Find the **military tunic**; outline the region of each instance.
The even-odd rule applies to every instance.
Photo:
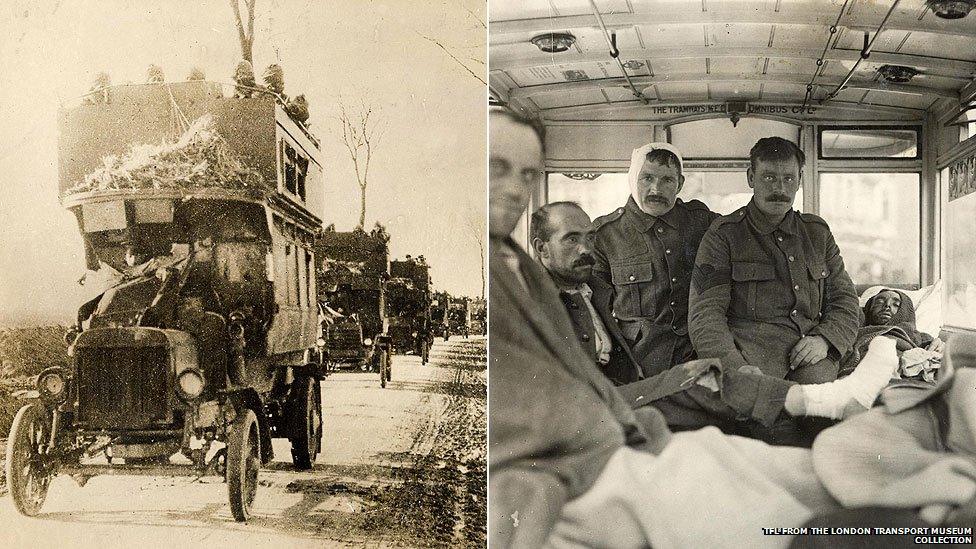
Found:
[[[640,210],[634,199],[630,198],[624,207],[595,220],[595,274],[614,287],[613,313],[636,358],[640,362],[645,376],[650,377],[695,357],[688,334],[687,313],[690,280],[699,244],[707,228],[719,216],[698,200],[686,202],[679,199],[668,213],[658,217],[649,215]]]
[[[766,374],[782,378],[788,375],[802,382],[816,382],[829,380],[803,380],[789,369],[789,353],[804,335],[821,335],[829,344],[828,361],[832,363],[835,378],[837,361],[852,348],[858,326],[858,299],[837,245],[826,222],[818,216],[790,211],[779,225],[771,224],[752,200],[748,205],[715,221],[702,240],[695,267],[689,301],[689,320],[690,336],[699,355],[704,358],[721,358],[726,365],[736,367],[746,364],[757,366]]]

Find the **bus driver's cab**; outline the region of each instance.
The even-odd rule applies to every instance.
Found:
[[[807,159],[794,208],[819,215],[830,224],[849,273],[864,301],[878,285],[908,290],[918,311],[918,330],[949,337],[957,331],[976,331],[976,108],[976,15],[963,13],[976,2],[867,1],[559,0],[498,0],[490,3],[490,100],[542,121],[547,131],[546,176],[528,211],[552,201],[576,200],[593,219],[623,206],[629,194],[627,171],[632,150],[650,142],[669,142],[683,153],[685,179],[679,198],[701,200],[717,213],[728,214],[747,204],[752,195],[746,176],[750,149],[760,137],[779,136],[799,144]],[[527,245],[528,229],[525,219],[516,230],[515,239]]]

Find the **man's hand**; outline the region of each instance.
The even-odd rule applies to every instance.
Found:
[[[927,348],[927,350],[939,353],[944,353],[945,344],[940,338],[936,337],[930,344]]]
[[[792,370],[815,363],[828,357],[829,345],[824,337],[818,335],[816,336],[805,336],[795,345],[790,354],[790,369]]]

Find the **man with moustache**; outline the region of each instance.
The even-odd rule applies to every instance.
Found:
[[[596,219],[595,256],[596,260],[595,275],[611,285],[615,292],[613,312],[645,374],[651,376],[677,364],[693,359],[695,355],[688,334],[687,318],[688,292],[695,257],[702,237],[710,224],[719,215],[697,200],[685,202],[676,197],[684,182],[681,155],[668,143],[651,143],[633,151],[628,177],[631,193],[626,205],[605,216]]]
[[[840,359],[851,350],[858,329],[858,298],[828,224],[820,217],[791,209],[801,182],[804,154],[793,142],[777,137],[761,138],[751,150],[747,178],[755,194],[748,205],[715,221],[703,237],[695,264],[689,299],[689,330],[698,356],[719,358],[727,366],[737,368],[747,364],[758,367],[764,374],[805,384],[817,384],[836,380]]]
[[[530,241],[537,257],[557,287],[581,345],[606,376],[617,385],[638,381],[644,377],[640,366],[631,353],[629,347],[611,313],[613,288],[599,278],[591,276],[595,262],[593,251],[594,230],[590,218],[576,202],[555,202],[544,205],[532,214],[530,228]]]

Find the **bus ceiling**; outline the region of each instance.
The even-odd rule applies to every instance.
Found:
[[[788,120],[925,120],[932,115],[945,125],[967,119],[966,110],[976,96],[976,15],[965,16],[965,7],[976,7],[976,0],[902,0],[870,2],[864,0],[732,1],[680,0],[497,0],[490,3],[489,82],[493,101],[547,121],[574,120],[639,120],[675,122],[693,119],[727,117],[734,123],[748,116]]]

